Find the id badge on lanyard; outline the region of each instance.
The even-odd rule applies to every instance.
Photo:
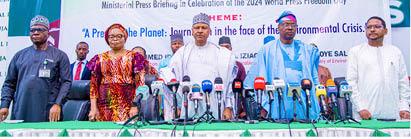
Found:
[[[39,71],[39,77],[42,78],[50,78],[51,72],[51,70],[47,68],[48,61],[46,60],[44,60],[43,64],[43,68],[40,68]]]

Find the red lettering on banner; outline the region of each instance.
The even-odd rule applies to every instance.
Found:
[[[241,20],[242,15],[236,14],[233,14],[229,15],[209,15],[210,20],[213,21],[236,21]]]

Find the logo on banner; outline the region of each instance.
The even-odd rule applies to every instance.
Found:
[[[390,7],[391,19],[391,23],[393,27],[410,27],[410,8],[409,10],[410,5],[410,1],[408,0],[390,0]]]

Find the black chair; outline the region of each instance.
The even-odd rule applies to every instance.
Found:
[[[89,97],[90,91],[90,80],[74,80],[76,81],[72,81],[72,85],[69,93],[67,97],[67,100],[63,106],[62,110],[63,116],[63,120],[66,121],[71,121],[75,120],[80,121],[87,121],[88,119],[88,114],[90,110],[90,101]]]

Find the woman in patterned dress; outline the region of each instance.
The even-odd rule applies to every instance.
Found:
[[[105,32],[105,41],[110,46],[111,50],[104,52],[93,57],[87,65],[87,66],[92,72],[90,87],[90,93],[91,109],[89,115],[89,120],[94,121],[124,121],[138,112],[137,107],[134,106],[132,102],[135,97],[135,91],[137,87],[144,84],[144,69],[147,67],[148,63],[143,56],[130,50],[126,50],[124,46],[128,36],[126,29],[120,24],[112,24]]]

